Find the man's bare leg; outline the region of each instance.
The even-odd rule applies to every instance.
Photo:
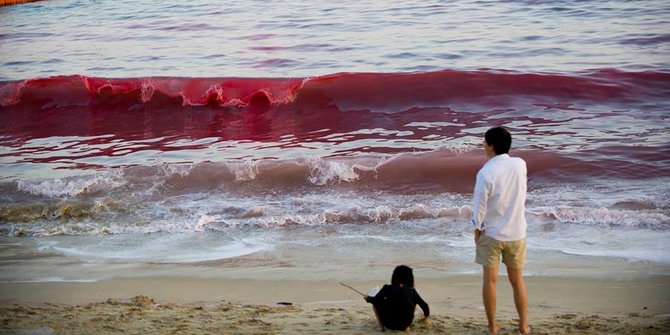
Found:
[[[519,318],[519,331],[523,334],[528,334],[530,331],[527,318],[528,309],[527,292],[523,275],[523,268],[507,268],[508,277],[513,289],[515,304]]]
[[[488,329],[491,334],[497,334],[498,330],[498,326],[495,319],[496,315],[496,288],[498,277],[498,267],[483,267],[483,282],[482,293],[484,305],[488,322]]]

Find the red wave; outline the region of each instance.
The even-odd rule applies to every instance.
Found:
[[[310,78],[194,78],[172,77],[120,78],[97,78],[78,75],[0,82],[0,106],[28,105],[43,107],[117,104],[125,105],[159,103],[188,106],[216,105],[227,106],[269,105],[297,103],[302,104],[337,105],[340,110],[360,109],[405,110],[409,108],[452,105],[497,105],[514,102],[520,99],[529,99],[534,103],[624,101],[640,101],[649,97],[670,98],[670,72],[625,72],[617,70],[602,70],[581,74],[529,73],[495,70],[464,71],[446,70],[433,72],[403,73],[342,73]]]
[[[59,76],[0,83],[0,106],[8,106],[22,104],[36,104],[52,106],[77,106],[93,104],[122,104],[147,103],[158,100],[168,101],[186,106],[198,106],[211,104],[230,105],[244,105],[261,102],[273,104],[291,102],[295,96],[294,91],[302,85],[302,79],[289,79],[215,78],[189,78],[167,77],[129,78],[97,78],[78,75],[71,76]]]

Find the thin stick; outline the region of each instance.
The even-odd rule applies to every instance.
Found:
[[[348,288],[365,297],[367,295],[363,293],[348,285],[341,282],[340,281],[340,285],[341,285]]]

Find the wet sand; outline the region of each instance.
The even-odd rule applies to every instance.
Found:
[[[0,333],[49,334],[73,333],[78,334],[149,333],[288,334],[297,333],[364,334],[378,332],[370,306],[357,294],[333,281],[281,281],[169,278],[141,278],[94,282],[0,283]],[[530,320],[535,334],[670,334],[670,277],[659,277],[619,280],[542,277],[528,277],[527,282],[530,299]],[[485,334],[485,319],[480,297],[480,280],[477,275],[426,280],[417,279],[417,289],[430,305],[432,315],[425,320],[418,309],[412,332],[424,334]],[[502,327],[501,333],[515,333],[516,315],[508,283],[501,277],[498,293],[498,319]],[[361,282],[351,281],[346,283],[364,291],[383,282]]]

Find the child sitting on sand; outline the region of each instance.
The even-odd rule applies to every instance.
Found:
[[[367,295],[364,298],[367,302],[372,304],[377,320],[382,332],[386,328],[394,330],[408,330],[413,320],[416,305],[418,304],[422,310],[425,317],[429,317],[429,306],[420,296],[414,288],[414,282],[413,271],[409,266],[401,265],[394,269],[390,285],[384,285],[380,291],[374,296]]]

